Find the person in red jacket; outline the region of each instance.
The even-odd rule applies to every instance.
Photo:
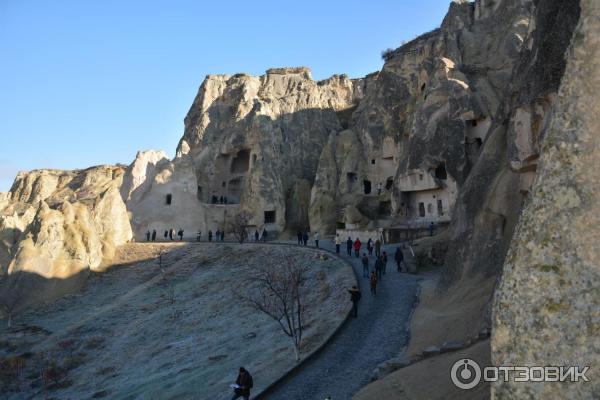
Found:
[[[355,252],[356,259],[357,258],[359,258],[361,246],[361,242],[360,242],[359,238],[357,238],[354,243],[353,245]]]

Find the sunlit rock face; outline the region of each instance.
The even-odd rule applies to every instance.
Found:
[[[364,92],[364,80],[351,80],[344,76],[335,76],[323,81],[313,81],[308,68],[272,68],[259,77],[242,74],[207,76],[185,120],[185,132],[178,146],[176,158],[170,162],[156,164],[152,173],[151,182],[138,199],[128,200],[128,207],[132,213],[136,236],[142,236],[147,229],[156,230],[161,234],[168,228],[190,232],[226,229],[231,218],[242,209],[253,214],[252,229],[280,232],[286,229],[308,228],[308,210],[310,194],[321,152],[329,137],[342,130],[346,114],[358,103]]]
[[[399,48],[386,54],[386,62],[380,73],[367,77],[366,93],[351,117],[348,129],[330,138],[322,154],[311,200],[311,226],[330,233],[338,226],[357,228],[388,227],[446,222],[452,219],[459,194],[486,148],[505,145],[487,138],[506,121],[502,106],[506,101],[513,72],[520,59],[532,16],[532,2],[505,1],[487,4],[483,2],[453,2],[440,28],[421,36]],[[482,199],[493,182],[488,182],[476,191]],[[351,208],[359,210],[363,217],[357,219],[354,213],[345,212]],[[536,148],[527,141],[526,152],[534,152]]]
[[[590,366],[587,376],[590,382],[568,383],[532,383],[499,381],[494,384],[492,392],[494,398],[596,398],[600,390],[599,376],[600,326],[600,248],[596,234],[600,221],[600,181],[595,171],[600,163],[600,101],[597,96],[600,89],[600,3],[590,0],[582,0],[580,21],[573,36],[568,55],[568,61],[554,110],[538,144],[541,156],[530,200],[525,207],[504,266],[501,283],[496,293],[493,312],[492,357],[495,365],[562,366]]]
[[[101,166],[76,171],[38,170],[18,175],[0,213],[0,229],[2,241],[0,248],[0,264],[4,273],[27,272],[46,278],[66,278],[82,271],[98,267],[105,256],[110,256],[116,246],[126,243],[133,237],[125,205],[119,192],[124,172],[119,166]]]

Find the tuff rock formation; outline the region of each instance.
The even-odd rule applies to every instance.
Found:
[[[496,382],[492,391],[494,398],[598,398],[600,394],[600,358],[600,249],[596,233],[600,224],[600,179],[595,171],[600,163],[600,50],[600,3],[592,0],[581,0],[581,18],[574,35],[569,52],[569,59],[549,126],[543,134],[538,172],[530,200],[524,210],[504,266],[502,280],[495,297],[492,339],[492,358],[495,365],[589,366],[588,383],[550,383]]]
[[[207,75],[185,119],[185,131],[172,161],[159,151],[139,152],[130,167],[106,166],[80,171],[35,171],[18,176],[9,194],[0,195],[0,271],[30,271],[45,277],[62,277],[96,267],[112,248],[133,238],[141,241],[147,231],[156,230],[159,238],[167,228],[184,229],[187,237],[224,228],[241,210],[251,212],[253,229],[265,229],[276,235],[307,228],[325,235],[345,228],[357,233],[380,228],[390,241],[432,222],[449,227],[434,239],[446,268],[443,285],[450,292],[464,280],[485,282],[491,288],[500,273],[523,203],[529,201],[543,143],[543,168],[508,262],[502,288],[496,303],[494,347],[501,362],[511,349],[522,355],[530,351],[511,342],[507,332],[522,333],[536,322],[523,304],[550,304],[582,316],[588,301],[564,302],[565,297],[594,279],[592,256],[585,246],[568,250],[570,237],[547,249],[524,239],[545,231],[537,226],[546,220],[549,228],[561,222],[571,234],[575,223],[589,223],[573,205],[590,205],[594,198],[577,190],[595,175],[579,173],[592,155],[573,146],[588,146],[593,122],[581,113],[594,114],[595,102],[584,109],[576,94],[582,87],[583,60],[594,61],[579,49],[595,50],[593,13],[597,6],[586,0],[587,15],[573,49],[575,54],[560,97],[559,109],[544,139],[565,69],[565,53],[579,17],[579,0],[480,0],[452,2],[441,26],[386,54],[382,70],[357,80],[341,75],[314,82],[308,68],[276,68],[259,77],[245,75]],[[473,335],[489,325],[492,289],[478,300],[482,314],[469,323]],[[571,267],[563,269],[564,260],[545,256],[561,249],[563,258],[572,253],[585,273],[576,285]],[[557,310],[542,311],[540,333],[555,332],[566,324],[565,317],[548,322]],[[558,207],[569,210],[552,220],[550,199],[559,199]],[[555,145],[560,130],[571,132],[564,149]],[[541,342],[530,338],[531,347],[542,360]],[[535,265],[542,256],[544,268],[521,268],[516,262]],[[560,170],[572,151],[574,167]],[[512,305],[512,287],[523,287]],[[497,393],[511,393],[511,386],[498,386]],[[567,116],[570,111],[580,114],[572,123]],[[556,186],[575,178],[574,186]],[[525,255],[524,247],[536,250]],[[573,221],[562,221],[571,214]]]
[[[111,255],[115,247],[125,243],[131,239],[132,233],[125,205],[119,191],[124,173],[123,167],[100,166],[78,171],[38,170],[18,175],[8,195],[4,206],[0,212],[0,230],[2,237],[0,248],[0,266],[3,274],[21,272],[36,274],[44,278],[67,278],[81,271],[98,267],[103,257]]]

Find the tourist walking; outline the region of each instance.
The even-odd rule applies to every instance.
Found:
[[[209,242],[212,242],[213,233],[212,230],[209,230],[208,234],[208,238]]]
[[[359,258],[361,246],[362,245],[359,239],[360,238],[357,238],[354,243],[353,246],[354,246],[355,254],[356,258]]]
[[[367,242],[367,249],[369,256],[372,256],[373,250],[373,242],[371,238],[369,238]]]
[[[429,235],[432,236],[433,236],[434,230],[434,223],[432,222],[430,222],[429,229]]]
[[[374,296],[376,296],[376,291],[378,280],[377,276],[374,271],[371,272],[370,280],[370,284],[371,294]]]
[[[266,242],[267,241],[268,233],[266,229],[267,228],[263,228],[262,237],[263,242]]]
[[[403,252],[402,251],[400,247],[397,247],[397,249],[394,257],[397,264],[397,271],[400,272],[402,271],[401,265],[402,265],[404,258]]]
[[[178,231],[179,241],[182,241],[184,233],[184,230],[180,228]]]
[[[319,248],[319,245],[320,235],[317,231],[314,236],[315,246],[317,248]]]
[[[238,376],[235,382],[234,391],[234,395],[231,400],[235,400],[241,397],[245,400],[250,400],[250,390],[253,386],[253,379],[249,372],[244,368],[240,367]]]
[[[303,245],[306,246],[307,246],[308,241],[309,237],[308,233],[306,230],[303,234],[302,239],[303,241]]]
[[[335,244],[336,252],[336,254],[340,254],[340,249],[341,243],[342,241],[340,236],[338,235],[340,234],[336,234],[336,236],[334,240]]]
[[[168,230],[165,230],[164,233],[164,240],[167,240],[168,236]]]
[[[346,242],[347,250],[347,251],[348,256],[351,256],[352,252],[353,242],[351,238],[349,236]]]
[[[256,242],[260,241],[259,240],[259,234],[258,230],[255,230],[254,237]]]
[[[388,259],[387,253],[384,250],[383,253],[382,258],[383,274],[386,274],[386,271]]]
[[[156,241],[157,231],[155,229],[152,232],[151,239],[154,243]]]
[[[369,259],[366,253],[363,253],[362,261],[363,269],[363,276],[364,278],[368,278],[369,276]]]
[[[150,241],[151,233],[149,230],[146,233],[146,241],[148,242]]]
[[[197,242],[200,242],[201,240],[201,232],[202,231],[198,230],[196,238]]]
[[[221,241],[224,242],[225,238],[225,233],[223,228],[221,231]]]
[[[382,256],[380,256],[376,258],[374,272],[376,272],[377,277],[380,279],[382,278],[383,263]]]
[[[375,242],[375,256],[378,257],[381,255],[381,242],[378,238]]]
[[[348,290],[348,291],[351,295],[351,300],[353,304],[352,311],[354,319],[355,318],[357,318],[358,306],[358,302],[360,301],[361,297],[361,293],[357,286],[353,286],[352,289]]]
[[[302,245],[303,243],[303,236],[301,231],[298,231],[297,234],[298,245]]]
[[[172,227],[169,231],[169,236],[170,240],[174,240],[175,232],[175,231]]]

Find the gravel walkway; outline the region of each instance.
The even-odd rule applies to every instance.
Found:
[[[393,258],[395,246],[387,246],[383,249],[388,253],[387,273],[379,283],[376,297],[371,296],[368,280],[362,277],[362,265],[359,258],[346,256],[345,243],[341,250],[343,257],[351,262],[359,279],[362,296],[359,306],[357,319],[351,319],[323,350],[308,361],[294,374],[278,384],[261,397],[271,400],[323,400],[329,395],[334,400],[347,400],[370,381],[371,374],[378,364],[399,355],[408,342],[409,317],[414,304],[417,285],[417,276],[402,273],[398,273]],[[327,250],[334,250],[334,245],[328,241],[322,241],[321,247]],[[369,265],[373,268],[375,257],[371,256]]]

